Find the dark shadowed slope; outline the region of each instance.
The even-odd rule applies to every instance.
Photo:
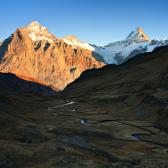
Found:
[[[32,94],[34,93],[44,95],[51,95],[55,93],[51,88],[34,82],[24,80],[17,77],[16,75],[8,73],[0,73],[0,91],[2,95],[3,91],[6,95],[7,93],[11,94],[13,93],[17,94],[26,93]]]
[[[166,76],[168,69],[168,46],[164,47],[161,47],[157,49],[152,53],[147,53],[138,55],[130,60],[118,66],[114,65],[108,65],[100,69],[96,70],[94,69],[85,71],[76,81],[71,84],[70,83],[63,93],[67,93],[73,91],[72,93],[73,95],[77,94],[77,91],[79,91],[81,96],[82,95],[89,92],[87,91],[91,89],[93,93],[95,89],[96,90],[100,90],[102,89],[108,91],[115,89],[112,86],[123,83],[122,84],[134,82],[139,82],[132,86],[138,85],[138,83],[141,83],[141,86],[148,84],[152,87],[160,87],[164,85],[167,81],[167,74]],[[135,88],[131,87],[130,87],[128,91],[130,91],[130,92]],[[163,79],[165,80],[160,80]]]
[[[75,82],[71,84],[61,93],[65,96],[75,98],[85,99],[85,101],[95,101],[98,106],[103,102],[104,102],[103,106],[117,106],[117,103],[120,107],[124,106],[122,110],[125,111],[134,110],[147,108],[147,110],[151,117],[156,115],[154,114],[157,110],[158,123],[156,120],[156,124],[158,124],[164,128],[168,131],[168,123],[167,125],[168,117],[167,107],[168,103],[168,85],[167,87],[168,79],[168,46],[157,48],[154,52],[150,53],[141,54],[119,66],[111,65],[106,66],[101,69],[95,70],[89,70],[83,73]],[[143,113],[145,114],[145,109]]]
[[[15,94],[7,92],[0,97],[0,168],[83,168],[167,168],[168,152],[168,111],[168,90],[167,86],[168,78],[168,47],[162,47],[152,53],[140,55],[119,66],[107,66],[98,70],[91,70],[83,73],[81,77],[62,92],[57,93],[55,96],[48,97],[37,94]]]

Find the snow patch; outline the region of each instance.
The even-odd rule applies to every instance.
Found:
[[[69,45],[73,46],[74,48],[78,47],[92,51],[94,50],[94,46],[93,48],[90,44],[83,42],[79,41],[78,39],[73,36],[68,36],[64,38],[63,37],[63,41]]]
[[[32,40],[33,41],[38,41],[45,40],[49,42],[50,43],[54,42],[53,41],[53,40],[46,37],[47,36],[41,35],[37,36],[34,32],[31,32],[29,35],[29,36]]]

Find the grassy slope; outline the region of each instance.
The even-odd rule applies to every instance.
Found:
[[[163,47],[150,54],[143,54],[119,66],[108,66],[98,70],[91,70],[86,72],[75,82],[62,92],[58,93],[54,96],[42,96],[30,93],[25,93],[11,92],[8,86],[0,88],[0,168],[70,168],[123,168],[124,166],[130,168],[141,168],[145,167],[150,168],[164,168],[168,165],[167,158],[168,160],[167,148],[168,144],[167,105],[167,97],[168,93],[167,89],[168,55],[168,47]],[[76,102],[68,106],[58,107],[50,112],[47,107],[55,106],[67,103],[67,100]],[[82,119],[86,121],[86,125],[79,124]],[[4,82],[0,80],[1,87]]]

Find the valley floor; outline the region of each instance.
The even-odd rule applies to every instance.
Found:
[[[156,127],[155,117],[149,117],[145,107],[140,106],[128,113],[127,110],[122,111],[123,108],[130,110],[127,103],[123,101],[123,96],[112,96],[99,93],[85,97],[66,99],[50,98],[24,95],[20,96],[12,95],[5,95],[0,97],[1,110],[0,121],[0,168],[55,168],[127,168],[166,168],[168,165],[168,134],[164,131]]]

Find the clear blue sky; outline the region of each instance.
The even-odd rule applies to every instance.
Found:
[[[134,29],[138,26],[142,27],[148,35],[152,38],[168,38],[168,0],[100,0],[0,0],[0,39],[3,39],[7,37],[16,30],[17,27],[21,27],[26,25],[30,22],[34,20],[38,21],[44,26],[48,27],[49,31],[56,35],[58,37],[60,37],[71,34],[76,35],[79,39],[93,43],[97,44],[102,45],[119,40],[121,40],[127,36],[130,31]]]

